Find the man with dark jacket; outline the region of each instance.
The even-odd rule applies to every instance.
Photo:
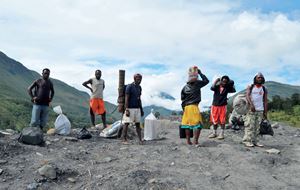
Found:
[[[189,69],[189,76],[187,84],[184,86],[181,92],[182,107],[184,111],[182,119],[181,128],[185,129],[186,137],[187,144],[192,144],[190,140],[190,129],[194,130],[194,144],[198,144],[198,141],[203,124],[202,117],[198,106],[201,100],[201,88],[208,84],[210,82],[209,81],[206,76],[202,73],[198,67],[194,66]],[[199,74],[202,80],[198,80],[198,76]]]
[[[210,119],[213,125],[213,130],[212,134],[209,135],[209,138],[214,138],[216,137],[219,139],[224,139],[224,133],[225,127],[226,115],[227,97],[228,93],[232,93],[236,92],[234,85],[234,81],[230,80],[228,76],[223,76],[223,77],[216,79],[211,88],[211,90],[215,92],[214,93],[213,102],[211,108],[211,112]],[[217,129],[219,123],[221,126],[221,132],[218,137],[217,136]]]
[[[48,107],[54,96],[54,90],[53,85],[50,79],[49,80],[50,70],[46,68],[42,70],[42,78],[38,79],[31,84],[28,88],[28,92],[30,96],[33,103],[33,105],[31,121],[30,125],[33,127],[39,127],[42,129],[46,126],[48,117]],[[34,92],[31,91],[34,89]]]

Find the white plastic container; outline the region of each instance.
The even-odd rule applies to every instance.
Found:
[[[151,110],[151,113],[145,118],[144,133],[144,139],[147,140],[154,140],[158,138],[158,128],[160,124],[160,123],[154,115],[153,112],[153,110]]]

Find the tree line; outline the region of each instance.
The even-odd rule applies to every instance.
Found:
[[[284,111],[286,113],[292,113],[293,111],[293,107],[299,105],[300,105],[300,94],[298,93],[293,93],[291,97],[287,98],[281,98],[280,96],[276,95],[272,97],[272,102],[271,100],[268,104],[268,108],[269,110],[280,111]]]

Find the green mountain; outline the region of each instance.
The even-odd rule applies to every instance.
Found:
[[[150,106],[146,106],[143,108],[144,112],[144,117],[145,117],[149,114],[150,114],[152,109],[153,109],[154,113],[159,112],[160,116],[169,116],[173,113],[176,113],[177,115],[178,111],[169,110],[169,109],[159,106],[152,105]]]
[[[30,121],[32,105],[27,91],[28,86],[35,80],[41,77],[37,72],[28,69],[20,63],[8,57],[4,53],[0,52],[0,128],[13,128],[20,129],[28,125]],[[50,73],[50,77],[54,85],[55,93],[54,99],[51,106],[61,105],[63,112],[68,116],[74,128],[75,127],[89,126],[89,116],[88,112],[89,96],[86,92],[80,91],[72,87],[61,81],[52,78]],[[120,115],[117,111],[111,114],[116,107],[116,106],[108,102],[105,102],[107,113],[108,122],[112,122],[120,117]],[[55,113],[51,112],[48,124],[51,127],[56,117]],[[100,122],[99,117],[97,117],[97,122]]]

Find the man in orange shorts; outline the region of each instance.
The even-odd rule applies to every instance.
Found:
[[[211,90],[215,92],[214,93],[213,102],[211,108],[211,112],[210,119],[213,125],[213,130],[211,134],[210,133],[209,138],[213,138],[224,139],[224,134],[226,118],[226,114],[227,98],[228,93],[232,93],[236,92],[234,85],[234,81],[230,80],[228,76],[224,75],[221,79],[219,78],[214,82],[211,88]],[[221,126],[221,132],[218,137],[217,135],[217,129],[219,123]]]
[[[101,78],[102,73],[101,70],[96,70],[95,73],[95,78],[92,78],[82,84],[84,86],[89,89],[90,89],[91,93],[90,100],[90,107],[89,109],[91,122],[94,127],[95,125],[95,114],[100,115],[101,115],[102,120],[103,124],[103,127],[106,128],[106,112],[104,103],[103,98],[103,91],[105,87],[105,81],[102,79]],[[90,86],[87,85],[90,84]]]

